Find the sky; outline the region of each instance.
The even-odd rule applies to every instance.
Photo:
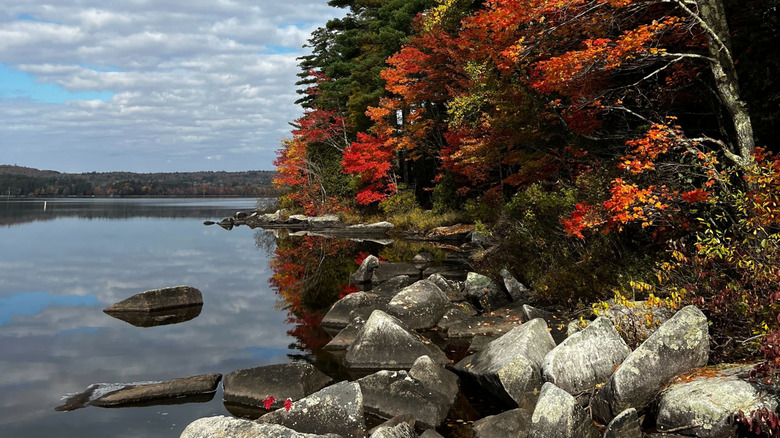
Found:
[[[290,137],[288,123],[301,115],[302,109],[294,104],[298,69],[296,58],[306,53],[303,46],[313,30],[345,12],[327,6],[327,0],[110,0],[3,0],[0,9],[0,163],[69,172],[114,171],[150,172],[271,170],[280,139]]]

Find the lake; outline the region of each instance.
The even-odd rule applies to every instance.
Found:
[[[84,391],[90,384],[158,381],[209,373],[227,373],[238,369],[305,359],[338,378],[339,366],[318,350],[329,339],[317,327],[323,311],[340,295],[350,292],[347,277],[356,267],[355,257],[378,250],[349,242],[331,243],[318,239],[280,239],[268,232],[241,227],[228,231],[216,226],[203,226],[203,220],[218,220],[237,211],[255,208],[256,199],[52,199],[0,200],[0,394],[0,435],[7,437],[177,437],[190,421],[205,416],[229,414],[222,402],[221,388],[210,402],[115,409],[88,407],[68,412],[54,411],[66,395]],[[205,302],[200,315],[183,323],[140,328],[105,314],[104,307],[145,290],[188,284],[201,290]]]

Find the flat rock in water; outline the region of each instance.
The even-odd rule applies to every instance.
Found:
[[[271,395],[276,400],[271,409],[277,409],[281,407],[286,399],[298,400],[315,392],[333,382],[331,378],[318,370],[313,365],[306,363],[294,362],[283,364],[277,364],[234,371],[225,375],[223,383],[224,393],[223,398],[226,403],[254,406],[262,406],[265,399]]]
[[[453,340],[470,340],[477,336],[490,336],[497,337],[502,335],[521,325],[524,321],[522,314],[521,309],[516,307],[507,307],[479,315],[475,315],[467,316],[463,311],[449,316],[446,323],[439,323],[439,329],[446,333],[448,339]]]
[[[577,394],[590,391],[596,388],[597,384],[605,382],[617,365],[621,363],[629,355],[630,350],[613,326],[611,321],[605,318],[598,318],[581,331],[570,336],[546,355],[542,365],[542,372],[544,380],[553,383],[558,387],[572,394]]]
[[[464,291],[467,297],[480,309],[487,312],[500,307],[509,303],[510,301],[506,293],[494,282],[489,277],[473,272],[468,272],[464,287]]]
[[[517,408],[495,415],[485,417],[475,422],[472,427],[473,438],[527,438],[529,429],[531,421],[531,413],[524,409]]]
[[[413,332],[399,320],[380,310],[376,310],[370,316],[355,340],[348,348],[343,361],[345,367],[352,369],[377,370],[409,369],[420,356],[430,356],[436,363],[443,364],[449,363],[443,351],[418,334]]]
[[[547,381],[542,388],[539,399],[532,416],[528,438],[600,438],[600,433],[576,399],[570,394]]]
[[[111,305],[104,310],[105,313],[128,312],[148,312],[192,306],[203,306],[203,300],[201,292],[197,289],[189,286],[177,286],[173,287],[151,290],[143,292]]]
[[[663,387],[672,381],[675,377],[692,369],[703,366],[708,362],[709,353],[708,320],[696,306],[686,306],[660,327],[641,345],[629,355],[592,400],[591,404],[593,416],[603,423],[608,423],[618,414],[631,407],[640,410],[647,406]]]
[[[420,280],[398,292],[387,305],[387,313],[394,316],[405,323],[408,327],[414,330],[429,329],[436,326],[449,307],[450,303],[445,294],[432,282],[425,280]]]
[[[166,404],[196,396],[207,395],[207,399],[196,401],[209,401],[213,396],[221,378],[221,374],[207,374],[159,382],[148,382],[132,384],[98,384],[92,385],[83,393],[71,396],[56,410],[61,411],[75,410],[86,406],[111,407],[138,406],[145,405]]]
[[[200,315],[202,308],[202,304],[155,311],[126,311],[106,312],[109,316],[126,322],[137,327],[152,327],[175,324],[185,322],[193,319]]]
[[[769,392],[768,387],[757,382],[750,382],[747,373],[751,367],[747,366],[734,366],[718,370],[704,369],[669,386],[659,395],[656,421],[659,432],[677,429],[690,425],[697,426],[684,429],[684,433],[704,438],[727,438],[737,435],[736,426],[729,421],[729,417],[740,410],[747,414],[762,407],[774,413],[778,406],[778,397]],[[702,374],[698,378],[695,374]]]
[[[351,312],[357,309],[366,308],[373,310],[386,308],[388,302],[390,297],[367,292],[357,292],[346,295],[335,303],[334,303],[322,320],[321,325],[326,328],[344,329],[352,320]]]
[[[339,435],[345,438],[363,438],[367,436],[367,430],[364,417],[364,399],[359,385],[354,382],[343,381],[323,389],[302,399],[292,403],[290,410],[280,409],[262,416],[258,421],[262,423],[270,423],[279,424],[302,433],[324,434],[331,433]]]
[[[340,438],[340,435],[332,434],[327,434],[323,435],[317,434],[300,433],[280,425],[259,423],[253,421],[232,417],[220,416],[202,418],[194,421],[187,426],[180,436],[180,438]]]
[[[541,385],[541,365],[546,354],[554,348],[555,344],[547,328],[545,321],[541,319],[534,319],[512,330],[490,343],[481,351],[465,358],[456,364],[454,368],[457,372],[472,377],[482,386],[497,396],[509,402],[517,403],[520,407],[533,406],[536,392]]]

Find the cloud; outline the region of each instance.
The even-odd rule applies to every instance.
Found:
[[[0,86],[0,145],[5,163],[67,171],[106,171],[110,170],[161,171],[270,169],[280,139],[289,135],[288,122],[301,114],[296,104],[297,57],[305,53],[302,48],[311,31],[344,12],[327,6],[327,0],[300,0],[281,4],[270,0],[196,0],[184,6],[178,1],[119,0],[110,2],[54,0],[40,3],[23,0],[5,0],[0,16],[0,57],[9,71],[30,75],[30,83],[12,92]],[[60,93],[43,90],[54,85]]]

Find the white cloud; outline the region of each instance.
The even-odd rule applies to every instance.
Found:
[[[26,0],[5,0],[0,16],[0,58],[7,68],[31,74],[38,83],[57,84],[68,92],[110,92],[114,96],[104,102],[95,98],[58,104],[43,104],[24,99],[0,100],[0,148],[5,162],[66,171],[119,170],[154,171],[270,169],[279,140],[290,132],[287,123],[299,115],[295,90],[298,57],[311,31],[342,11],[327,6],[327,0],[304,0],[282,3],[272,0],[194,0],[185,5],[175,0],[147,0],[87,1],[51,0],[45,3]]]

